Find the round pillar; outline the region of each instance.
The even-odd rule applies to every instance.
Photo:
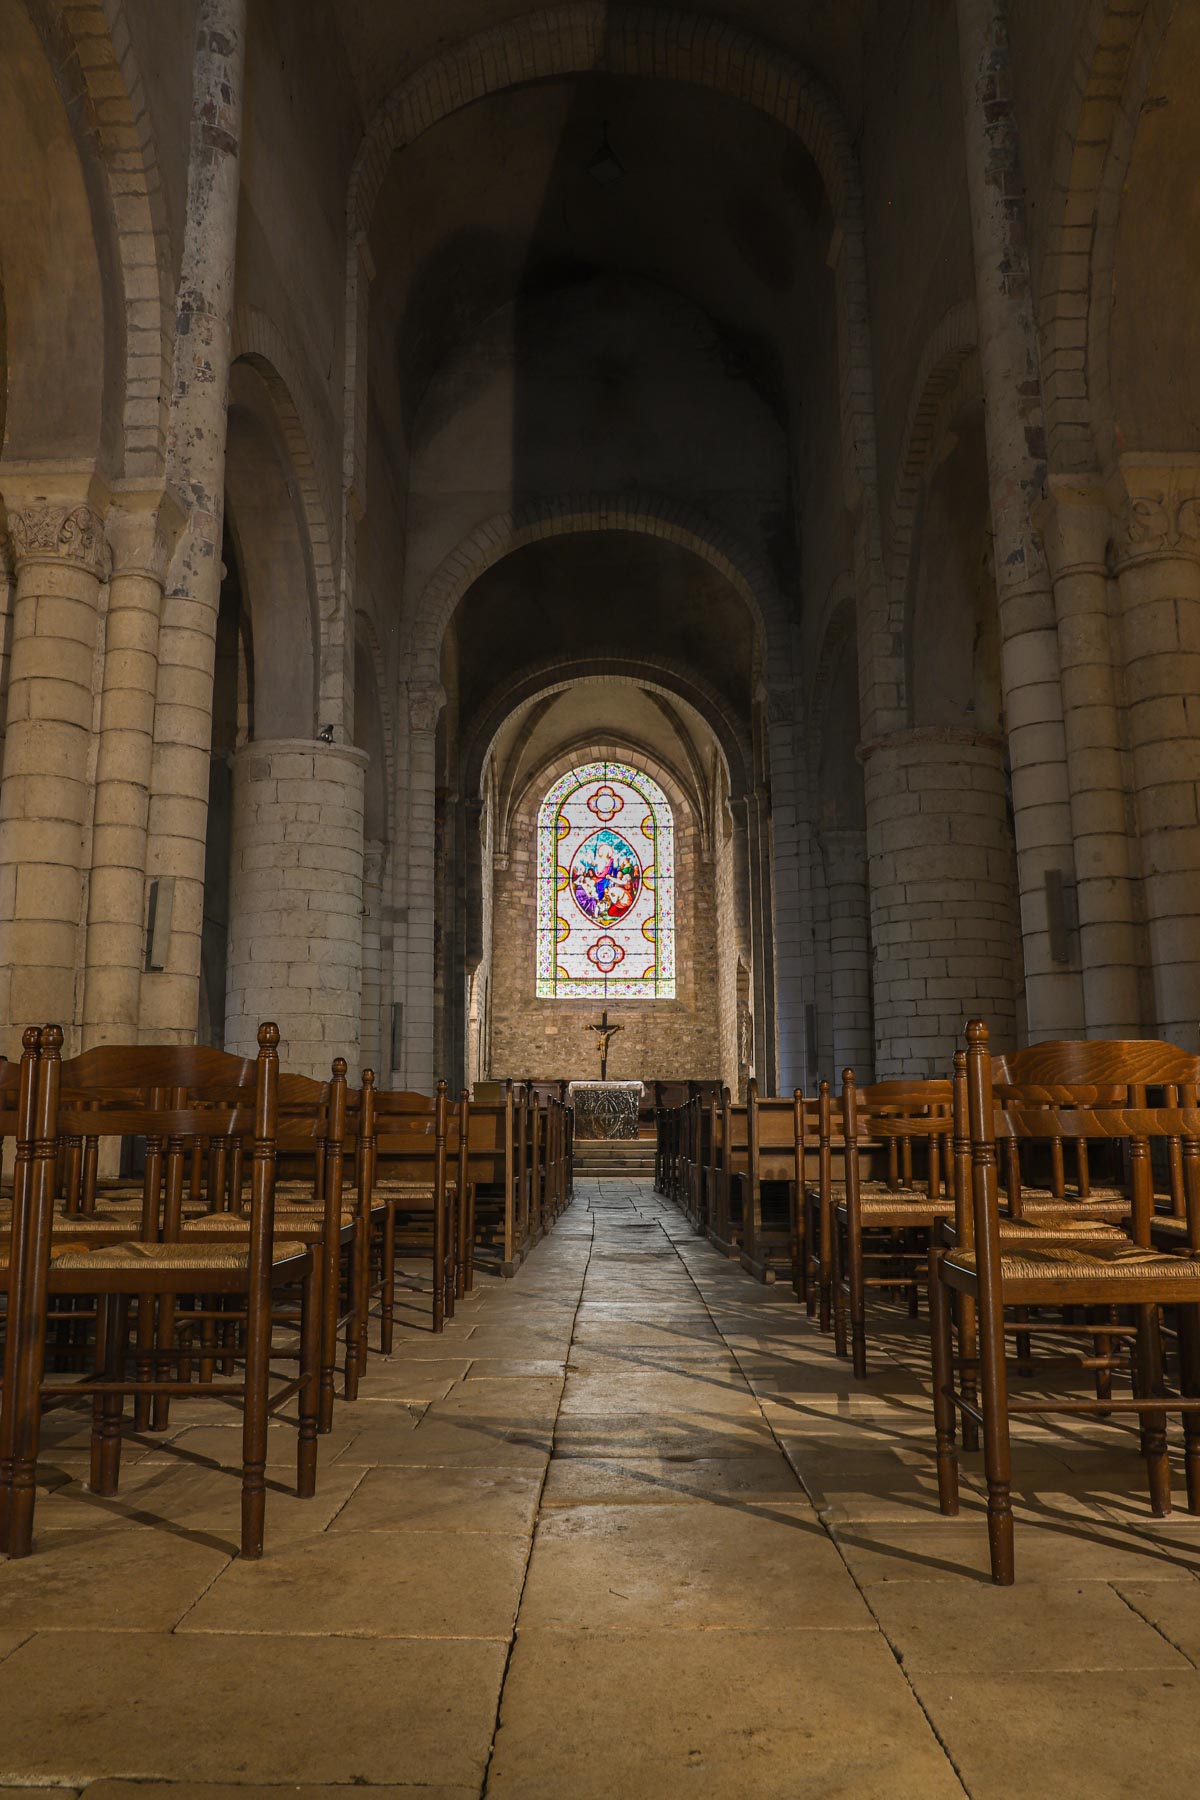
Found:
[[[83,844],[89,816],[94,667],[101,579],[108,556],[102,518],[85,499],[38,496],[19,508],[9,487],[8,523],[16,575],[3,773],[0,789],[0,1032],[4,1048],[14,1053],[24,1025],[52,1020],[63,1025],[68,1050],[78,1049],[76,1001],[82,903]]]
[[[341,1054],[357,1072],[362,1004],[363,813],[366,752],[304,739],[249,743],[234,756],[229,946],[225,1046],[235,1054],[252,1055],[262,1019],[275,1019],[281,1031],[280,1057],[285,1069],[317,1078],[327,1077],[332,1059]]]
[[[83,1046],[138,1041],[142,973],[145,965],[145,903],[148,800],[153,763],[159,631],[165,573],[183,518],[176,500],[160,489],[124,493],[108,518],[113,561],[107,606],[88,903],[83,1029]]]
[[[1074,845],[1080,957],[1086,1032],[1092,1038],[1135,1038],[1142,1032],[1141,966],[1144,958],[1144,938],[1138,910],[1136,849],[1130,827],[1124,740],[1110,638],[1108,550],[1112,521],[1106,496],[1097,484],[1083,478],[1051,478],[1043,535],[1054,585],[1062,679],[1062,699]]]
[[[860,1085],[872,1081],[875,1053],[871,989],[871,955],[866,834],[859,830],[825,831],[820,840],[829,910],[829,951],[833,1068],[838,1072],[848,1066],[854,1069]]]
[[[1200,1013],[1200,714],[1200,471],[1161,459],[1131,455],[1120,466],[1127,499],[1116,546],[1126,700],[1137,821],[1141,841],[1143,884],[1156,1034],[1195,1051]]]
[[[985,1017],[997,1049],[1015,1044],[1019,930],[1015,858],[1007,810],[1002,740],[956,728],[914,728],[862,747],[867,804],[876,1078],[949,1075],[967,1017]]]

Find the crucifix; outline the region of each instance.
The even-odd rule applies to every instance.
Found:
[[[610,1024],[608,1020],[607,1008],[604,1008],[601,1023],[589,1025],[588,1029],[597,1034],[601,1060],[600,1078],[602,1082],[607,1080],[607,1066],[609,1046],[612,1038],[624,1027],[619,1024]]]

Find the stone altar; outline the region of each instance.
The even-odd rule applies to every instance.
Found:
[[[639,1106],[644,1093],[644,1084],[639,1081],[577,1081],[569,1083],[568,1094],[575,1113],[575,1137],[583,1139],[632,1139],[637,1137]]]

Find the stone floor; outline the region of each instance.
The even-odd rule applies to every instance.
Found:
[[[1025,1428],[1018,1451],[1018,1586],[1001,1592],[987,1582],[977,1458],[966,1458],[963,1516],[942,1520],[932,1493],[924,1328],[883,1310],[873,1320],[871,1380],[856,1385],[783,1288],[763,1289],[719,1256],[643,1184],[579,1183],[575,1204],[511,1284],[485,1279],[442,1338],[432,1339],[414,1313],[390,1362],[374,1360],[359,1404],[340,1407],[313,1502],[288,1496],[291,1430],[275,1427],[266,1559],[253,1566],[235,1560],[237,1422],[212,1424],[212,1406],[178,1410],[168,1438],[131,1441],[118,1501],[85,1492],[86,1430],[59,1415],[47,1459],[36,1556],[0,1567],[0,1788],[83,1790],[101,1800],[194,1800],[236,1787],[248,1796],[366,1785],[424,1800],[664,1800],[687,1795],[733,1800],[917,1800],[1142,1795],[1190,1793],[1200,1779],[1200,1521],[1150,1522],[1129,1432],[1092,1424]]]

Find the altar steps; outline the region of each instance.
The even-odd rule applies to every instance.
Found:
[[[654,1139],[604,1140],[576,1138],[574,1146],[574,1173],[578,1177],[652,1180],[655,1168],[655,1144]]]

